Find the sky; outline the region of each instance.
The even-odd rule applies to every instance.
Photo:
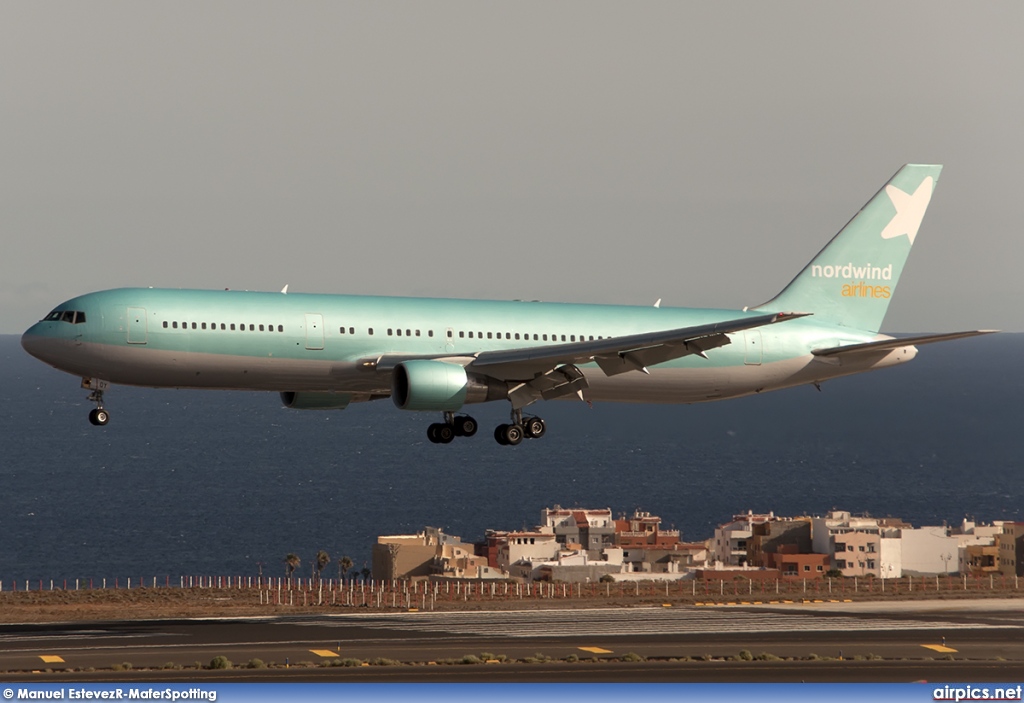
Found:
[[[934,332],[981,328],[1024,331],[1016,288],[1024,247],[1019,231],[1019,169],[1024,160],[1024,4],[1017,2],[538,2],[19,2],[0,0],[0,333],[20,333],[63,300],[84,292],[124,286],[268,290],[512,299],[733,308],[759,304],[774,296],[905,162],[946,165],[882,331]]]

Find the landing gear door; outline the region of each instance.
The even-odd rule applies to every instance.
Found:
[[[324,338],[323,319],[321,314],[313,314],[305,313],[306,350],[320,350],[324,349]]]
[[[127,312],[127,344],[147,344],[147,328],[146,309],[138,307],[128,307]]]

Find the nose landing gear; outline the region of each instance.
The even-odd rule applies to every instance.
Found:
[[[102,401],[103,391],[99,390],[95,390],[88,396],[87,400],[97,403],[97,407],[90,411],[88,416],[90,423],[96,426],[103,426],[109,423],[109,413],[104,409]]]
[[[103,426],[109,423],[109,413],[103,408],[103,397],[104,391],[109,385],[107,382],[100,379],[90,378],[83,378],[81,386],[91,391],[86,400],[96,403],[97,407],[89,412],[88,418],[91,424],[95,426]]]

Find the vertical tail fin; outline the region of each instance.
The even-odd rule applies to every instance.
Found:
[[[788,310],[813,313],[817,319],[862,330],[878,332],[939,177],[942,165],[910,165],[900,169],[795,278],[778,296],[754,309],[766,311]]]

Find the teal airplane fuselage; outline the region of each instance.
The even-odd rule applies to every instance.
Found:
[[[902,363],[916,356],[915,345],[980,334],[975,331],[896,339],[877,333],[942,169],[938,166],[910,165],[903,167],[777,297],[753,309],[734,310],[528,302],[131,288],[89,293],[64,302],[22,336],[26,351],[59,369],[80,376],[97,408],[89,415],[93,424],[104,425],[110,419],[101,401],[109,385],[278,391],[287,407],[313,409],[343,408],[352,403],[390,397],[400,409],[442,412],[443,422],[430,425],[428,438],[441,444],[477,432],[474,418],[454,414],[470,404],[498,400],[511,402],[512,422],[495,428],[497,442],[513,445],[546,432],[542,419],[523,415],[523,409],[541,400],[576,398],[591,401],[690,403],[716,400],[811,383]]]

